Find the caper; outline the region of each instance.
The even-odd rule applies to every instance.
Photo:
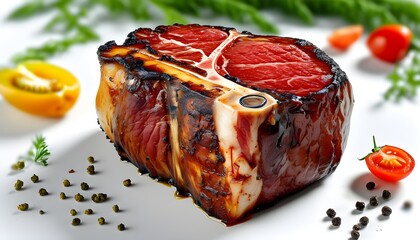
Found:
[[[117,229],[120,231],[124,231],[125,229],[125,225],[121,223],[117,226]]]
[[[95,172],[95,170],[94,165],[89,165],[87,168],[87,172],[89,175],[93,175]]]
[[[75,216],[77,213],[78,212],[74,209],[71,209],[70,212],[71,216]]]
[[[25,162],[23,160],[19,160],[19,161],[12,165],[12,169],[15,170],[23,170],[21,169],[25,168]]]
[[[43,210],[39,210],[39,214],[42,215],[45,213]]]
[[[67,198],[66,194],[63,192],[61,192],[60,195],[60,199],[64,200],[65,199]]]
[[[78,202],[84,201],[84,196],[79,193],[77,193],[74,198],[76,198],[74,199]]]
[[[24,182],[18,179],[15,184],[15,186],[14,184],[15,190],[20,191],[22,188],[24,184]]]
[[[91,197],[92,201],[96,202],[94,203],[99,203],[103,202],[107,200],[107,194],[101,193],[97,193],[99,194],[93,194]]]
[[[34,184],[35,183],[39,182],[39,177],[35,174],[33,174],[32,178],[31,176],[31,180]]]
[[[84,190],[88,190],[89,189],[89,185],[85,182],[82,182],[81,185],[81,189]]]
[[[27,203],[23,203],[21,204],[20,204],[16,207],[19,209],[17,210],[24,211],[28,210],[29,206]]]
[[[64,179],[66,180],[63,180],[63,183],[64,187],[69,187],[71,185],[69,180],[68,179]]]
[[[93,210],[91,209],[86,209],[84,213],[87,215],[89,215],[93,214]]]
[[[114,212],[119,212],[120,210],[118,205],[114,205],[113,204],[112,209]]]
[[[127,179],[123,181],[123,184],[126,188],[127,187],[131,186],[131,179]]]
[[[92,164],[96,161],[95,160],[93,156],[89,156],[87,159],[90,164]]]
[[[75,226],[80,225],[81,221],[80,218],[74,218],[72,221],[72,225]]]
[[[104,225],[106,222],[104,218],[103,217],[99,217],[98,220],[99,225]]]
[[[48,193],[46,189],[44,188],[40,188],[39,190],[39,194],[40,196],[44,196],[48,195]]]

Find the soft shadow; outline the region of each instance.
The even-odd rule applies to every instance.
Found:
[[[326,47],[322,49],[327,55],[328,55],[332,57],[334,57],[342,55],[346,53],[345,51],[342,51],[333,47],[329,46]]]
[[[358,68],[363,71],[368,73],[375,74],[382,74],[391,72],[394,68],[394,64],[387,63],[383,61],[381,61],[371,56],[367,56],[358,62]]]
[[[368,199],[373,196],[376,196],[381,197],[382,195],[382,190],[386,190],[390,191],[393,195],[398,193],[399,189],[399,183],[392,183],[386,182],[376,177],[370,173],[364,173],[355,178],[352,183],[351,186],[352,191],[354,192],[364,199]],[[366,184],[371,181],[372,181],[376,183],[375,189],[371,190],[367,190],[366,185]],[[365,203],[367,207],[369,206],[368,202],[365,202]]]
[[[46,128],[58,123],[60,119],[49,118],[45,118],[39,117],[25,113],[16,109],[9,104],[5,100],[0,100],[0,110],[1,114],[0,121],[0,138],[3,137],[5,138],[14,136],[18,136],[37,133]]]

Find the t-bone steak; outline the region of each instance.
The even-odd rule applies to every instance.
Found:
[[[176,187],[177,191],[191,196],[195,203],[211,216],[218,218],[227,225],[237,224],[254,211],[271,205],[280,199],[309,185],[331,174],[339,164],[348,137],[353,100],[351,85],[346,75],[333,60],[317,47],[305,40],[286,37],[255,35],[248,32],[239,32],[232,28],[191,24],[185,25],[158,26],[154,29],[140,28],[129,34],[122,46],[111,41],[99,47],[98,54],[101,67],[101,79],[96,101],[99,124],[114,145],[122,159],[130,161],[142,172]]]

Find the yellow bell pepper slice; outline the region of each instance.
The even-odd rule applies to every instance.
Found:
[[[68,71],[55,65],[40,61],[28,61],[19,65],[14,69],[0,69],[0,93],[7,102],[19,109],[28,113],[46,117],[61,117],[72,108],[78,98],[80,91],[80,85],[78,80]]]

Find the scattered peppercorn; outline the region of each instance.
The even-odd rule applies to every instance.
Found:
[[[358,223],[353,226],[353,230],[357,231],[361,230],[362,227],[360,223]]]
[[[48,193],[46,189],[44,188],[40,188],[39,190],[39,194],[40,196],[44,196],[48,195]]]
[[[96,161],[95,160],[93,156],[89,156],[87,159],[90,164],[92,164]]]
[[[39,177],[35,174],[33,174],[32,178],[31,176],[31,180],[34,184],[35,183],[39,182]]]
[[[126,188],[127,187],[131,186],[131,179],[127,179],[123,181],[123,184]]]
[[[23,203],[21,204],[20,204],[16,207],[19,209],[17,210],[24,211],[28,210],[29,206],[27,203]]]
[[[89,175],[93,175],[95,172],[95,170],[94,165],[89,165],[87,168],[87,172]]]
[[[404,202],[403,205],[403,209],[408,210],[409,208],[410,210],[412,206],[412,202],[408,200]]]
[[[334,209],[330,208],[326,211],[327,216],[330,218],[331,218],[335,217],[336,213],[336,211]]]
[[[12,169],[15,170],[21,170],[25,168],[25,162],[23,160],[19,160],[19,161],[12,165]]]
[[[391,193],[387,190],[383,190],[382,195],[383,198],[387,200],[388,199],[391,197]]]
[[[84,200],[84,196],[79,193],[77,193],[74,198],[76,198],[74,199],[78,202],[80,202]]]
[[[355,230],[352,230],[351,233],[351,238],[356,240],[359,239],[360,235],[359,231]]]
[[[70,173],[74,173],[75,171],[76,170],[72,169],[68,171]]]
[[[43,210],[39,210],[39,214],[42,215],[45,213]]]
[[[375,189],[376,184],[372,181],[371,181],[366,184],[366,188],[369,190],[371,190]]]
[[[355,205],[356,209],[360,211],[363,211],[365,207],[365,203],[360,201],[357,201]]]
[[[99,217],[98,220],[99,225],[104,225],[106,222],[104,218],[103,217]]]
[[[369,200],[369,204],[372,206],[378,206],[378,200],[376,196],[372,196]]]
[[[22,188],[24,184],[24,182],[18,179],[15,184],[15,186],[14,184],[15,190],[20,191]]]
[[[77,213],[78,212],[74,209],[71,209],[70,212],[71,216],[75,216]]]
[[[390,216],[392,212],[392,209],[388,206],[384,206],[382,209],[382,215],[385,216]]]
[[[81,185],[81,189],[84,190],[88,190],[89,189],[89,185],[85,182],[82,182]]]
[[[117,226],[117,227],[119,231],[124,231],[125,229],[125,225],[121,223]]]
[[[89,215],[93,214],[93,210],[91,209],[86,209],[84,213],[87,215]]]
[[[335,217],[333,218],[332,219],[332,224],[333,226],[337,226],[337,227],[341,225],[341,218],[339,217]]]
[[[72,221],[72,225],[75,226],[81,225],[80,224],[81,222],[80,218],[74,218]]]
[[[361,217],[359,221],[362,226],[367,226],[369,222],[369,218],[365,216]]]
[[[64,200],[65,199],[67,198],[66,194],[63,192],[61,192],[60,195],[60,199]]]
[[[114,205],[113,204],[112,209],[114,212],[119,212],[120,210],[118,205]]]
[[[91,197],[92,201],[96,202],[94,203],[99,203],[103,202],[107,200],[107,194],[101,193],[97,193],[99,194],[93,194]]]
[[[69,180],[68,179],[64,179],[66,180],[63,180],[63,183],[64,187],[69,187],[71,184]]]

